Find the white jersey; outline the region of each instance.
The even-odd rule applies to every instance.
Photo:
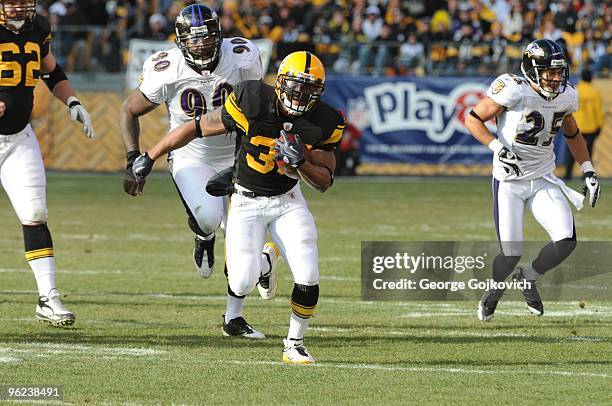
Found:
[[[259,80],[264,76],[258,49],[252,42],[242,38],[223,38],[220,53],[220,59],[214,71],[198,73],[187,65],[182,53],[178,47],[155,53],[146,60],[143,66],[142,80],[139,89],[148,100],[157,104],[165,102],[168,110],[169,126],[173,129],[194,118],[196,110],[203,114],[223,106],[226,97],[230,94],[237,83],[247,80]],[[184,157],[188,159],[195,159],[209,163],[232,162],[235,150],[235,133],[224,135],[195,139],[185,146],[171,153],[173,158]]]
[[[510,74],[503,74],[492,83],[487,92],[487,96],[497,103],[506,108],[497,118],[497,136],[501,143],[512,151],[521,159],[520,164],[523,175],[512,179],[532,180],[550,174],[555,169],[555,158],[553,140],[560,128],[564,117],[576,111],[578,107],[578,95],[574,87],[568,82],[565,91],[549,101],[535,91],[526,79]],[[508,176],[494,156],[493,169],[493,176],[500,181],[507,180]]]

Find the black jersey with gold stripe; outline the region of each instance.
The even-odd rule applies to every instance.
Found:
[[[14,32],[0,25],[0,101],[4,102],[6,107],[5,113],[0,119],[0,134],[12,134],[20,131],[28,124],[33,107],[34,89],[40,78],[41,61],[49,52],[49,45],[51,38],[49,22],[43,17],[37,14],[32,29],[19,32]]]
[[[223,123],[228,131],[236,130],[242,135],[237,158],[236,183],[254,192],[269,195],[276,195],[288,192],[298,181],[280,173],[275,161],[275,154],[273,148],[285,123],[292,123],[290,133],[297,134],[309,148],[331,150],[340,143],[345,125],[345,121],[341,113],[324,102],[319,101],[314,109],[296,118],[285,117],[277,112],[277,97],[273,87],[259,81],[246,81],[238,84],[227,99],[222,110]]]

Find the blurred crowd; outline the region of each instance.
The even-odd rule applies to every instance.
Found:
[[[565,48],[574,72],[589,68],[597,76],[609,75],[611,68],[612,0],[450,0],[446,1],[434,0],[231,0],[227,1],[201,1],[218,10],[225,36],[240,36],[252,39],[267,38],[275,44],[271,69],[287,54],[297,49],[309,49],[317,53],[329,67],[338,72],[356,74],[390,75],[399,74],[484,74],[517,69],[525,44],[534,39],[545,38],[560,42]],[[174,19],[182,8],[191,3],[173,0],[58,0],[47,4],[39,1],[39,12],[47,15],[61,37],[58,53],[69,69],[91,69],[120,70],[128,39],[145,38],[160,40],[174,40]]]

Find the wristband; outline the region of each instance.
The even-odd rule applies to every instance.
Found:
[[[583,173],[592,172],[596,173],[595,169],[592,164],[591,161],[586,161],[582,163],[581,166]]]
[[[494,139],[488,144],[488,148],[492,150],[495,153],[497,153],[504,148],[504,146],[498,139]]]
[[[81,105],[80,101],[74,96],[70,96],[66,101],[66,105],[67,104],[69,108],[73,107],[77,105]]]
[[[194,117],[195,125],[196,138],[202,138],[202,132],[200,127],[201,115],[197,115]]]

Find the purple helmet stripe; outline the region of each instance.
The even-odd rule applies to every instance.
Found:
[[[204,20],[203,18],[202,11],[201,7],[198,7],[199,15],[200,23],[203,24],[203,20]]]

